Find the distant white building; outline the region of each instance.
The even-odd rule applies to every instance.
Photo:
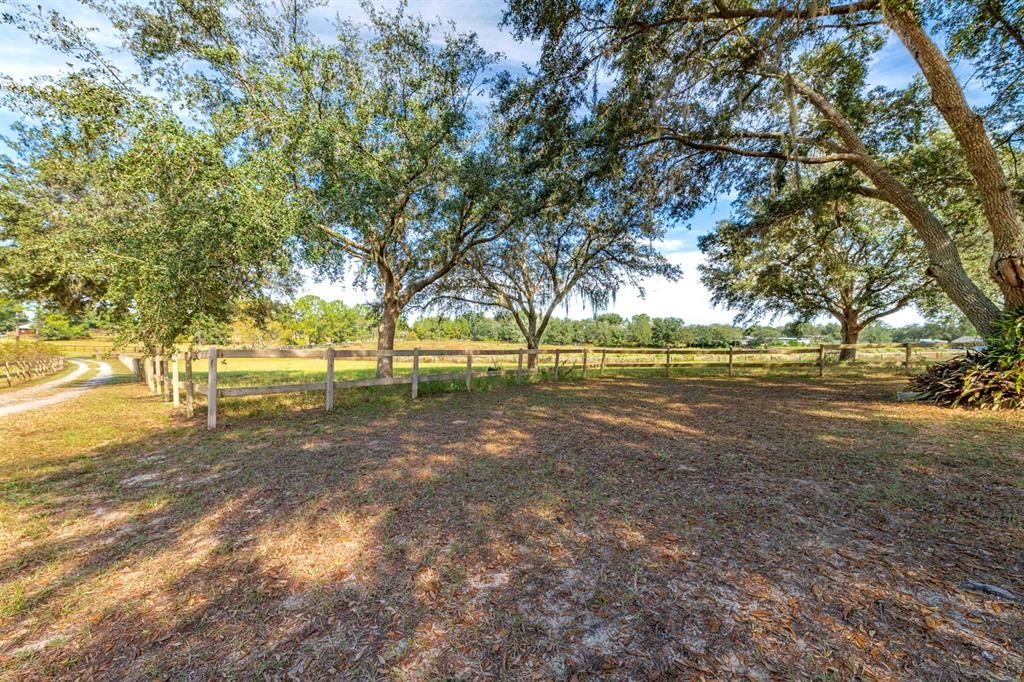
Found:
[[[962,336],[950,341],[951,345],[968,347],[969,346],[984,346],[986,341],[982,338],[977,336]]]

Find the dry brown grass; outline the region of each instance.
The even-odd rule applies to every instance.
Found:
[[[417,402],[361,403],[329,415],[313,411],[274,417],[234,417],[226,429],[211,433],[174,417],[133,383],[105,386],[46,415],[0,423],[0,673],[16,678],[436,678],[498,679],[617,678],[1017,679],[1024,671],[1024,605],[963,590],[963,579],[980,580],[1024,595],[1024,420],[1020,415],[959,412],[891,402],[900,380],[761,378],[596,379],[435,397]]]

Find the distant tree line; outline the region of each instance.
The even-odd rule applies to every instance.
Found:
[[[731,345],[774,346],[807,343],[839,343],[842,339],[842,329],[838,323],[818,324],[794,321],[780,326],[763,325],[688,324],[676,317],[653,317],[640,313],[629,318],[613,313],[604,313],[588,319],[551,318],[542,339],[543,344],[573,345],[582,344],[607,347],[725,347]],[[240,343],[259,346],[336,344],[373,340],[377,325],[376,313],[371,306],[360,304],[349,306],[340,301],[329,301],[310,295],[291,303],[278,304],[270,321],[262,325],[243,319],[206,339],[208,343]],[[523,343],[523,335],[510,312],[492,316],[472,311],[453,316],[435,315],[421,317],[410,324],[403,320],[398,323],[398,335],[408,340],[501,342],[506,343]],[[948,340],[975,332],[961,317],[894,328],[881,320],[868,325],[861,336],[861,343],[900,343],[925,339]]]
[[[544,344],[583,344],[608,347],[723,347],[739,344],[758,346],[779,346],[806,343],[840,343],[843,337],[841,325],[837,323],[818,324],[794,321],[780,326],[759,325],[745,326],[722,324],[685,324],[682,319],[671,317],[652,317],[642,313],[629,318],[611,312],[586,319],[551,318],[542,340]],[[501,314],[491,317],[472,312],[453,317],[435,316],[420,318],[411,325],[407,334],[416,339],[521,342],[523,338],[510,314]],[[881,320],[865,326],[860,338],[861,343],[917,342],[925,339],[949,341],[957,337],[974,333],[973,327],[960,317],[893,328]]]
[[[741,343],[756,346],[776,346],[813,342],[840,343],[844,337],[839,323],[818,324],[794,321],[778,326],[765,325],[687,324],[675,317],[653,317],[641,313],[628,318],[612,312],[584,319],[551,317],[541,342],[545,344],[588,345],[607,347],[722,347]],[[240,344],[258,346],[339,344],[374,340],[379,317],[372,306],[364,304],[348,305],[339,300],[330,301],[309,294],[293,302],[276,303],[263,320],[255,320],[251,311],[241,308],[234,323],[208,327],[199,341],[205,344]],[[399,319],[397,335],[408,340],[523,342],[523,336],[511,313],[503,312],[491,316],[473,311],[455,315],[423,316],[411,323]],[[897,327],[878,321],[866,326],[861,336],[861,343],[916,342],[924,339],[949,340],[976,332],[962,317],[951,318]],[[22,312],[21,323],[30,322],[44,340],[65,340],[87,338],[91,331],[104,329],[104,321],[93,315],[73,315],[43,308],[38,319]],[[13,305],[0,306],[0,331],[7,333],[15,329]]]
[[[88,312],[79,314],[63,312],[52,306],[45,306],[34,311],[26,308],[10,297],[0,296],[0,335],[11,333],[19,326],[30,324],[40,339],[53,340],[66,340],[88,337],[91,331],[103,325],[101,320],[94,314]]]

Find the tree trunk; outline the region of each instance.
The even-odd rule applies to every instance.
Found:
[[[400,313],[400,308],[397,299],[394,295],[388,296],[386,292],[384,299],[381,316],[378,326],[378,333],[377,350],[393,350],[398,318]],[[378,357],[376,377],[380,378],[393,377],[393,357]]]
[[[958,250],[945,227],[932,212],[917,199],[905,185],[891,176],[872,159],[858,167],[871,179],[886,201],[898,209],[908,221],[922,241],[929,258],[928,275],[933,278],[940,288],[982,334],[991,333],[999,316],[999,309],[967,274]]]
[[[871,180],[877,191],[870,196],[891,204],[903,214],[924,244],[930,262],[928,273],[953,302],[982,334],[990,333],[1000,314],[999,310],[970,277],[965,270],[958,250],[944,225],[910,190],[875,159],[845,116],[822,94],[800,79],[792,79],[794,86],[834,127],[855,158],[849,162]]]
[[[997,153],[991,142],[981,117],[971,109],[947,58],[922,27],[912,4],[905,1],[886,0],[882,5],[885,22],[900,38],[919,66],[930,87],[931,98],[958,141],[975,184],[993,239],[993,254],[989,271],[1004,296],[1004,308],[1009,311],[1024,307],[1024,221],[1019,213]]]
[[[528,350],[535,350],[539,349],[539,339],[535,336],[530,336],[526,338],[527,346]],[[528,370],[536,370],[538,363],[538,354],[532,353],[528,355]]]
[[[858,325],[855,319],[841,320],[842,345],[857,344],[859,337],[862,328]],[[840,362],[855,361],[857,356],[857,352],[856,348],[845,349],[845,348],[840,350],[839,358]]]

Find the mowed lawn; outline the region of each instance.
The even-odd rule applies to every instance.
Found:
[[[212,432],[172,414],[135,382],[119,381],[46,411],[0,421],[0,677],[170,679],[244,678],[343,679],[1016,679],[1024,673],[1024,604],[964,587],[967,579],[1024,595],[1024,416],[946,410],[893,402],[899,377],[805,377],[641,377],[554,382],[434,395],[411,404],[403,391],[348,402],[331,414],[285,401],[227,413],[226,428]]]

